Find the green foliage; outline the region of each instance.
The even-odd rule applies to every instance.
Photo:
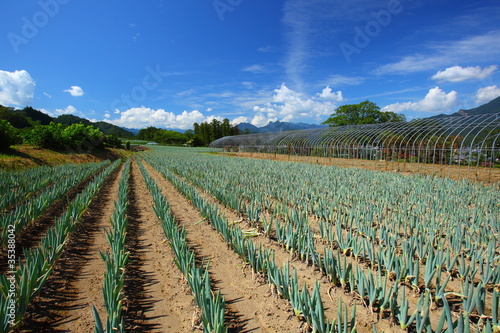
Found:
[[[141,129],[137,135],[136,139],[143,140],[154,141],[160,144],[171,145],[181,145],[186,143],[189,139],[185,134],[170,130],[162,129],[154,127],[149,127],[145,129]]]
[[[117,136],[111,135],[107,135],[105,139],[104,143],[106,147],[117,148],[123,148],[122,142]],[[128,140],[127,142],[129,142]]]
[[[386,112],[380,111],[380,108],[374,103],[367,100],[358,104],[343,105],[335,109],[335,112],[325,121],[321,124],[326,124],[330,126],[340,126],[353,125],[370,124],[392,122],[405,121],[405,116],[401,114],[397,114],[393,112]]]
[[[0,119],[0,150],[3,150],[7,149],[12,145],[18,142],[19,142],[19,138],[17,134],[16,130],[8,121]]]
[[[125,143],[125,148],[128,150],[130,150],[130,144],[131,144],[130,140],[127,140]]]
[[[196,123],[193,124],[194,128],[194,136],[192,146],[207,146],[213,141],[225,136],[238,135],[238,127],[230,125],[229,119],[226,118],[221,122],[214,118],[210,123],[204,122],[200,124]]]
[[[82,124],[75,124],[68,126],[59,123],[57,124],[52,122],[48,125],[35,126],[32,130],[24,134],[24,142],[30,144],[43,148],[52,149],[92,150],[94,148],[102,148],[106,137],[101,131],[91,126],[86,126]]]

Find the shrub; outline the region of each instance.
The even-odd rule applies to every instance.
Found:
[[[19,138],[16,130],[8,121],[4,120],[0,120],[0,150],[6,150],[12,145],[19,142]]]

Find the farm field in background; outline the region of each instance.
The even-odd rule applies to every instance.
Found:
[[[500,298],[500,189],[497,182],[487,185],[477,182],[328,165],[244,158],[213,154],[207,149],[158,147],[123,160],[33,169],[1,173],[0,208],[1,255],[0,259],[0,332],[22,332],[116,332],[226,332],[500,332],[498,311]]]

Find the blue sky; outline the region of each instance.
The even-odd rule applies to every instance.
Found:
[[[477,1],[447,0],[420,1],[414,0],[273,0],[190,0],[178,1],[156,0],[108,0],[104,1],[52,0],[25,1],[3,0],[0,7],[0,104],[16,107],[32,106],[54,116],[69,113],[93,120],[103,120],[129,128],[159,127],[189,129],[193,123],[228,118],[235,123],[248,121],[259,127],[276,120],[315,123],[323,122],[339,105],[358,103],[369,98],[383,109],[405,114],[408,120],[475,107],[500,95],[498,66],[500,62],[500,3],[496,0]]]

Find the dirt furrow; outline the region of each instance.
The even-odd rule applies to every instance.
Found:
[[[82,219],[78,224],[55,268],[40,295],[36,298],[28,312],[28,316],[20,328],[20,332],[94,332],[94,320],[91,305],[95,306],[101,315],[105,318],[105,313],[102,291],[102,280],[105,270],[105,265],[98,251],[105,251],[109,246],[105,237],[104,228],[109,228],[109,223],[114,207],[114,203],[117,199],[118,187],[122,167],[113,172],[104,183]]]
[[[261,283],[253,276],[251,268],[246,266],[234,251],[230,250],[216,230],[206,222],[196,223],[203,218],[196,208],[168,181],[145,162],[145,167],[158,184],[169,201],[174,216],[178,219],[180,224],[186,228],[189,245],[195,249],[197,256],[201,259],[210,261],[210,274],[215,284],[215,288],[220,290],[226,301],[230,331],[237,332],[298,332],[302,324],[293,314],[287,301],[271,295],[269,285]]]
[[[136,163],[132,162],[131,169],[129,196],[127,248],[130,252],[130,261],[127,265],[124,290],[125,294],[124,310],[126,332],[191,332],[196,312],[192,295],[184,281],[181,273],[177,268],[173,260],[174,256],[169,247],[159,220],[154,212],[152,196],[148,190]]]
[[[261,245],[266,249],[272,249],[275,254],[275,262],[280,266],[289,261],[290,267],[297,269],[297,275],[300,281],[300,287],[305,281],[310,291],[314,288],[314,283],[319,280],[321,293],[325,308],[325,314],[329,320],[336,318],[337,314],[338,305],[340,301],[351,309],[355,302],[357,305],[357,327],[359,332],[372,332],[372,324],[377,322],[377,316],[371,313],[369,309],[363,306],[361,301],[357,300],[357,294],[346,293],[339,288],[332,288],[330,283],[325,275],[302,261],[291,256],[276,240],[262,234],[252,238],[257,247]],[[217,205],[221,212],[231,221],[242,221],[237,224],[243,230],[249,229],[254,227],[245,216],[232,209],[225,206],[218,200],[185,179],[180,177],[182,179],[195,187],[203,198]],[[177,192],[171,183],[166,180],[163,176],[146,163],[144,163],[149,172],[153,175],[162,186],[167,187],[171,186]],[[389,320],[384,320],[377,323],[377,328],[383,331],[387,330],[396,332],[400,332],[399,328],[392,326]],[[267,220],[271,220],[271,216],[265,210]],[[350,256],[347,262],[351,262]]]

